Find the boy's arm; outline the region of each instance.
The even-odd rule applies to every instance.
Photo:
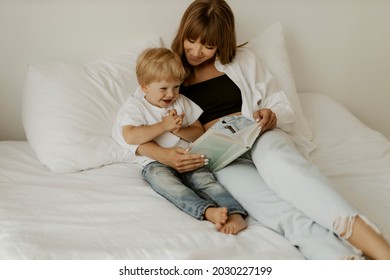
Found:
[[[143,144],[151,141],[166,132],[179,130],[181,126],[182,120],[182,116],[178,116],[175,110],[171,110],[168,115],[162,118],[162,121],[152,125],[142,125],[138,126],[128,125],[122,127],[122,133],[125,140],[128,144],[133,145]]]
[[[166,131],[164,127],[161,122],[153,125],[137,126],[127,125],[122,127],[122,132],[124,139],[128,144],[133,145],[138,145],[146,143],[151,141],[162,134]]]
[[[182,127],[178,129],[173,130],[172,133],[173,133],[184,140],[188,142],[192,142],[194,141],[204,133],[204,130],[202,125],[199,120],[198,120],[191,124],[192,125],[186,127]]]

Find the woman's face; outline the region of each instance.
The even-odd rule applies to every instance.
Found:
[[[189,39],[185,39],[184,42],[184,49],[186,58],[189,64],[195,67],[215,57],[216,51],[217,51],[217,47],[216,46],[212,46],[204,45],[200,43],[200,39],[195,40]]]

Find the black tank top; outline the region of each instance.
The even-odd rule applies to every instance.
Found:
[[[237,112],[241,112],[242,103],[242,99],[240,90],[236,84],[226,75],[222,75],[205,81],[188,86],[181,85],[180,90],[181,93],[186,96],[202,108],[203,112],[199,119],[203,125],[215,119]]]

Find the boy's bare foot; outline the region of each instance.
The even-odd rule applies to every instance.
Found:
[[[237,214],[232,214],[228,216],[228,219],[227,222],[218,230],[226,234],[237,234],[241,231],[245,229],[247,226],[245,219],[243,218],[241,214],[235,213]]]
[[[204,215],[205,219],[210,221],[216,225],[217,230],[221,230],[222,226],[228,221],[228,214],[227,216],[228,211],[226,207],[210,207],[206,209]]]

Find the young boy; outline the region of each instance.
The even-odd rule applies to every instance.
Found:
[[[139,86],[135,94],[124,103],[121,108],[114,124],[112,137],[126,149],[126,145],[139,145],[147,142],[154,141],[164,148],[178,146],[185,148],[205,132],[198,118],[203,112],[197,105],[184,96],[179,94],[179,88],[182,81],[186,76],[186,72],[178,55],[165,48],[152,48],[146,50],[138,57],[136,71]],[[191,172],[181,173],[172,168],[144,156],[136,156],[135,161],[143,166],[142,174],[154,190],[171,202],[183,211],[200,220],[206,219],[212,222],[221,233],[236,234],[247,227],[244,217],[248,214],[241,206],[215,179],[212,173],[205,168],[201,168]]]

